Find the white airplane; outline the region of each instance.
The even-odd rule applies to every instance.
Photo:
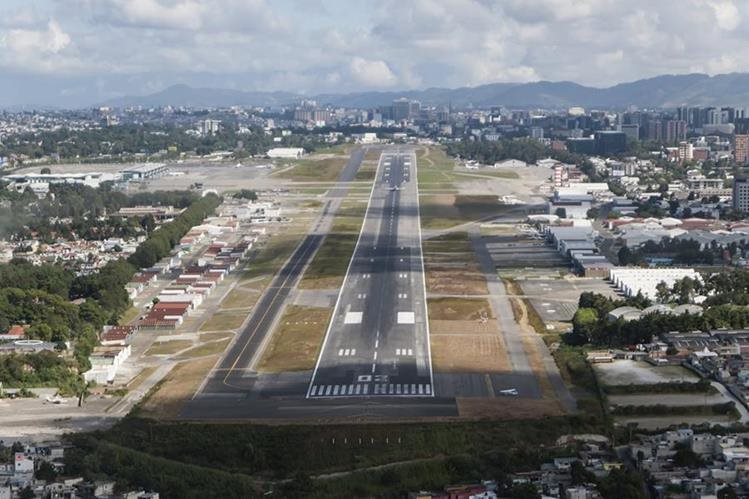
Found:
[[[502,395],[509,396],[518,396],[518,391],[515,387],[510,389],[500,390],[500,394]]]
[[[57,395],[53,396],[47,396],[45,401],[55,404],[63,404],[67,403],[67,400]]]

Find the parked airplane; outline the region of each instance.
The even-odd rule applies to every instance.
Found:
[[[518,391],[516,388],[512,388],[510,389],[500,390],[500,394],[507,396],[518,396]]]

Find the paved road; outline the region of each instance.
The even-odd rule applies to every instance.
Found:
[[[513,370],[513,374],[522,375],[523,385],[516,387],[520,396],[540,397],[540,388],[531,367],[524,347],[522,338],[523,332],[521,326],[515,321],[506,287],[497,274],[493,259],[486,244],[475,230],[470,233],[471,241],[485,276],[491,299],[492,306],[498,318],[501,330]],[[530,334],[529,338],[534,344],[541,357],[546,373],[558,399],[566,410],[571,412],[576,410],[576,401],[569,391],[560,375],[558,367],[539,334]]]
[[[434,396],[429,342],[416,174],[416,157],[412,151],[403,152],[397,151],[382,153],[360,235],[334,310],[321,352],[307,392],[307,398],[388,396],[393,397],[430,397]]]
[[[293,290],[307,265],[319,247],[331,225],[348,187],[347,183],[353,180],[361,164],[365,153],[365,149],[357,149],[352,154],[339,178],[339,183],[329,191],[327,200],[322,213],[314,224],[313,228],[296,249],[261,297],[242,327],[239,333],[217,366],[211,372],[200,390],[201,394],[234,393],[251,390],[254,380],[254,374],[251,369],[253,360],[269,333],[289,293]]]

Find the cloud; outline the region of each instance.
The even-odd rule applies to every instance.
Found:
[[[741,21],[739,10],[733,1],[725,0],[719,1],[709,1],[708,5],[713,9],[718,26],[724,30],[731,31],[737,28]]]
[[[63,31],[59,24],[54,20],[50,20],[45,30],[17,29],[10,30],[3,38],[3,46],[12,52],[24,56],[31,57],[42,54],[56,54],[70,45],[71,39],[69,35]]]
[[[380,88],[391,87],[398,81],[396,77],[390,69],[385,61],[379,60],[368,60],[360,57],[356,57],[352,59],[349,67],[352,78],[356,82],[371,88]]]
[[[376,3],[358,0],[40,0],[32,4],[21,0],[0,1],[0,70],[17,69],[40,73],[55,71],[95,78],[113,73],[126,78],[159,73],[159,77],[139,78],[135,93],[161,85],[181,82],[261,90],[286,90],[313,93],[391,88],[450,87],[505,81],[568,80],[590,85],[602,86],[665,73],[749,71],[749,59],[741,57],[749,40],[749,2],[722,0],[414,0],[381,0]]]

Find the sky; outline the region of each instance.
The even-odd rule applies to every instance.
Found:
[[[219,0],[1,0],[0,13],[0,92],[6,92],[5,102],[39,99],[53,87],[60,99],[148,94],[175,83],[249,90],[278,90],[302,93],[342,92],[472,86],[496,82],[554,81],[567,80],[591,86],[604,86],[658,75],[698,72],[712,74],[749,71],[749,57],[744,56],[749,42],[749,2],[742,0]]]

